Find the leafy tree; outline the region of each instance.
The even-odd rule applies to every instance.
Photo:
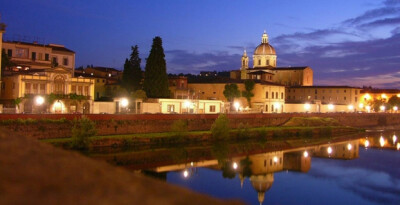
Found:
[[[230,133],[229,120],[225,114],[220,114],[213,124],[211,128],[212,137],[215,139],[220,140],[228,140]]]
[[[252,92],[254,88],[255,84],[255,82],[251,80],[246,80],[244,81],[245,89],[246,90],[242,91],[242,96],[245,97],[248,103],[249,107],[251,107],[251,99],[254,95],[254,93]]]
[[[13,101],[14,105],[16,105],[16,106],[19,110],[19,105],[20,105],[24,98],[22,97],[14,99],[14,103]]]
[[[129,93],[136,90],[141,89],[142,71],[140,66],[141,62],[141,58],[139,56],[138,46],[136,45],[131,47],[132,52],[130,55],[130,60],[126,59],[125,61],[123,73],[122,83],[124,87],[128,92]]]
[[[131,97],[135,99],[141,99],[145,100],[147,99],[146,92],[143,90],[136,90],[135,92],[131,94]]]
[[[237,84],[227,84],[226,83],[225,88],[223,92],[224,96],[226,97],[229,102],[233,102],[234,98],[236,98],[240,97],[240,90],[239,92]]]
[[[400,98],[395,95],[393,95],[390,99],[389,97],[388,104],[390,107],[389,109],[391,109],[395,106],[399,107],[400,105]]]
[[[97,132],[96,130],[95,123],[88,118],[84,116],[80,119],[74,119],[72,130],[71,129],[72,135],[72,148],[81,150],[88,149],[89,145],[89,137],[95,136]]]
[[[164,50],[162,46],[162,39],[157,35],[153,40],[152,48],[146,62],[144,82],[144,89],[148,97],[153,98],[166,98],[170,97],[170,92],[168,86],[168,78],[166,70],[166,64]]]
[[[2,52],[1,65],[1,71],[3,72],[6,68],[14,66],[14,63],[12,63],[8,55],[6,54],[4,48]]]

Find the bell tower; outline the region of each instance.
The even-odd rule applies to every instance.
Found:
[[[241,63],[240,75],[240,79],[247,79],[247,69],[249,68],[248,66],[249,60],[249,56],[248,58],[247,53],[245,49],[241,59],[242,65]]]

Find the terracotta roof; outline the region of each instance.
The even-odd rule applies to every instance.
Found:
[[[277,67],[273,69],[280,70],[303,70],[310,67],[306,66],[302,66],[300,67]]]
[[[330,85],[326,86],[323,85],[319,86],[291,86],[287,88],[308,88],[312,89],[319,88],[349,88],[362,89],[358,87],[353,87],[345,85],[343,86],[328,86]]]
[[[50,44],[44,45],[46,44],[31,43],[27,42],[13,41],[4,41],[4,43],[8,43],[24,45],[33,46],[42,47],[46,47],[50,48],[54,51],[58,51],[65,52],[75,53],[75,52],[67,48],[62,45]]]

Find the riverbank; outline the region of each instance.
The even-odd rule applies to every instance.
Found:
[[[0,128],[0,162],[1,166],[0,173],[0,204],[115,204],[218,204],[241,204],[240,202],[219,200],[176,186],[164,183],[158,180],[135,174],[125,169],[112,166],[106,163],[88,158],[78,153],[60,149],[26,136],[18,135],[9,135],[8,131]]]
[[[186,145],[204,143],[204,144],[216,142],[222,140],[213,138],[211,131],[193,131],[189,132],[179,132],[155,133],[141,134],[119,135],[100,136],[90,137],[89,140],[89,149],[104,147],[122,147],[126,148],[135,147],[160,145],[171,146]],[[302,138],[307,139],[323,137],[330,137],[343,135],[365,131],[362,129],[349,127],[339,126],[301,127],[284,127],[266,127],[252,128],[244,127],[232,130],[229,133],[229,137],[223,141],[228,142],[232,142],[240,140],[257,140],[262,142],[275,139],[298,139]],[[62,139],[45,139],[41,141],[71,150],[73,142],[73,138],[64,138]]]
[[[56,138],[66,138],[71,137],[71,128],[73,119],[78,119],[84,116],[95,122],[98,135],[104,136],[109,135],[120,135],[171,132],[171,127],[177,120],[183,120],[187,125],[188,131],[208,131],[218,116],[217,114],[159,114],[117,115],[101,115],[51,114],[36,115],[30,114],[0,114],[0,126],[9,129],[12,133],[24,135],[37,139]],[[314,117],[335,119],[340,125],[368,129],[400,129],[400,114],[394,113],[284,113],[280,114],[227,114],[232,129],[237,129],[240,125],[245,125],[250,128],[263,127],[274,127],[281,126],[293,118],[310,118]]]

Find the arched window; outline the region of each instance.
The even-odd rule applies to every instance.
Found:
[[[54,93],[57,94],[65,94],[65,80],[63,76],[59,75],[54,78]]]
[[[261,64],[261,60],[259,58],[258,63],[260,66]]]
[[[284,99],[284,96],[282,91],[281,94],[281,99]]]
[[[268,105],[265,106],[265,111],[268,112]]]
[[[266,60],[266,65],[269,65],[269,60]]]
[[[274,92],[272,92],[272,99],[274,99]]]
[[[271,105],[271,112],[274,112],[274,105]]]
[[[277,91],[276,94],[276,99],[279,99],[279,96]]]
[[[268,95],[268,90],[266,93],[266,98],[267,100],[269,96]]]

